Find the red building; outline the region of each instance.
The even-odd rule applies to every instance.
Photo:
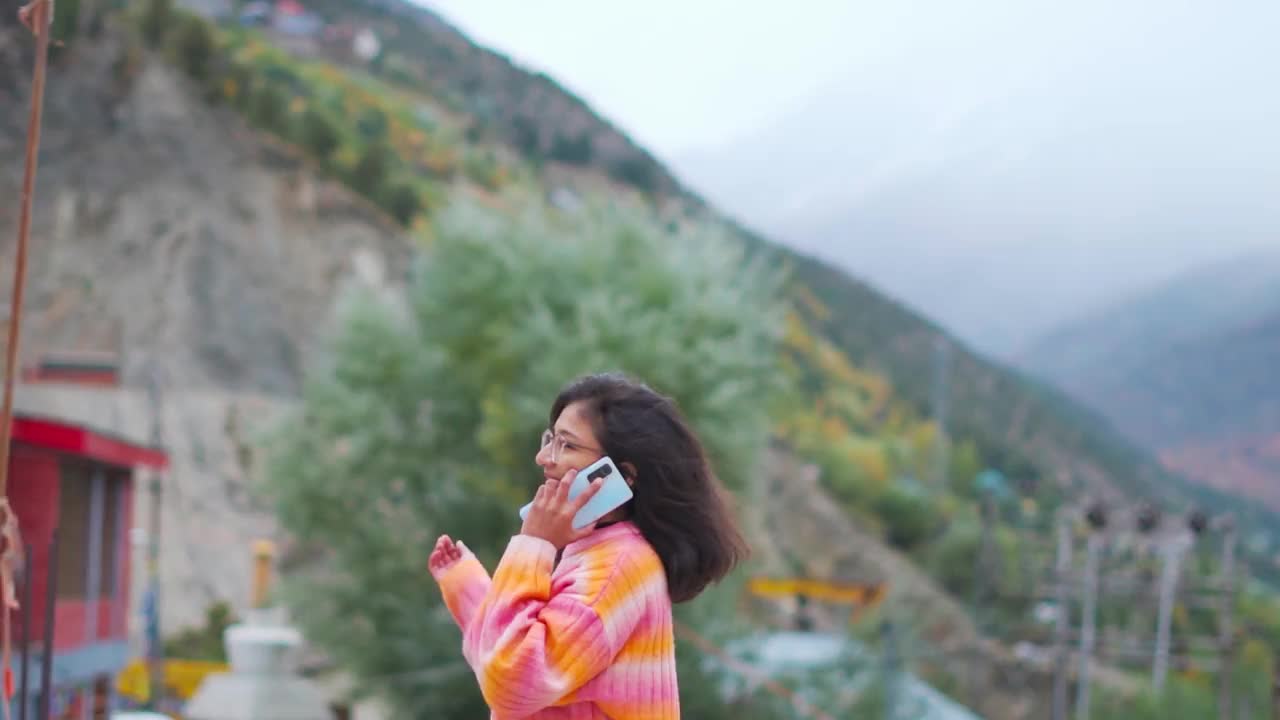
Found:
[[[39,699],[47,591],[51,579],[56,579],[51,702],[55,718],[106,718],[111,703],[113,678],[127,663],[131,653],[128,641],[130,555],[128,539],[132,521],[136,468],[162,469],[167,466],[167,456],[161,451],[84,424],[19,412],[15,417],[7,494],[19,520],[24,543],[32,551],[32,597],[27,609],[30,654],[27,683],[28,717],[36,717]],[[22,686],[16,638],[21,617],[16,612],[11,619],[15,637],[15,689]],[[50,543],[56,527],[59,533],[55,577],[51,577]]]

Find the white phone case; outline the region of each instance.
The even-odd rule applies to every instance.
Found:
[[[569,490],[569,499],[575,498],[587,488],[593,478],[602,477],[603,488],[580,510],[574,519],[574,529],[580,529],[593,523],[633,498],[632,490],[610,457],[606,456],[578,472]],[[525,519],[532,505],[532,501],[519,510],[521,520]]]

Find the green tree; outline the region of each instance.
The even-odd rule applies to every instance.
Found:
[[[339,145],[341,141],[338,128],[327,114],[311,106],[303,114],[300,120],[299,132],[302,143],[322,164],[327,162]]]
[[[250,115],[253,122],[263,129],[275,132],[280,132],[286,127],[287,115],[287,101],[283,91],[273,83],[266,83],[256,84],[251,101]]]
[[[154,48],[160,47],[169,26],[173,13],[173,0],[146,0],[142,13],[140,24],[143,37],[148,46]]]
[[[219,602],[207,607],[205,626],[186,628],[165,639],[164,646],[166,656],[186,660],[196,660],[227,663],[224,638],[224,634],[227,628],[237,621],[231,608],[226,602]]]
[[[59,0],[54,6],[54,15],[51,36],[54,42],[51,48],[51,57],[56,57],[74,44],[76,38],[80,20],[80,0]]]
[[[398,181],[387,184],[380,199],[381,205],[402,225],[408,225],[423,208],[423,201],[415,185],[409,181]]]
[[[215,46],[212,28],[207,21],[197,15],[185,15],[175,34],[173,48],[177,56],[180,66],[194,79],[202,82],[208,80],[210,73],[210,66]]]
[[[528,500],[540,477],[532,461],[550,402],[563,384],[583,372],[609,370],[629,372],[675,398],[701,436],[726,485],[743,487],[767,438],[769,399],[778,395],[777,348],[782,316],[775,303],[781,280],[773,269],[750,262],[712,228],[693,228],[674,236],[638,212],[597,209],[568,218],[533,208],[513,217],[484,214],[468,206],[454,206],[437,221],[436,237],[417,264],[402,305],[357,292],[343,299],[341,318],[321,361],[306,378],[301,407],[268,438],[266,491],[283,526],[311,560],[284,580],[284,593],[306,633],[354,674],[362,688],[385,695],[403,717],[463,718],[484,716],[475,680],[461,662],[457,632],[424,565],[436,534],[446,532],[465,541],[491,570],[518,523],[514,510]],[[719,641],[740,630],[733,612],[742,574],[678,609],[680,617]],[[702,676],[701,656],[692,646],[680,643],[682,703],[706,711],[697,718],[726,717],[715,687]]]
[[[394,158],[392,151],[385,145],[381,143],[373,143],[365,147],[355,165],[351,170],[349,182],[354,189],[370,198],[376,198],[387,180]]]
[[[572,139],[559,132],[555,135],[550,153],[550,158],[572,165],[586,165],[590,163],[593,156],[594,149],[591,135],[586,132],[581,132]]]

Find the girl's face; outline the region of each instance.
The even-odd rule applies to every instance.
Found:
[[[559,416],[554,427],[544,433],[541,447],[535,457],[536,464],[543,469],[544,479],[560,480],[570,469],[581,470],[605,455],[586,416],[584,403],[574,402],[565,407]]]

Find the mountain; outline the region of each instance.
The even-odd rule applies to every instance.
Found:
[[[1063,327],[1039,340],[1018,360],[1020,365],[1045,377],[1097,409],[1131,438],[1158,453],[1166,466],[1215,487],[1248,495],[1280,509],[1280,377],[1275,370],[1280,366],[1280,251],[1250,254],[1188,273],[1162,286]]]
[[[1280,54],[1262,29],[1280,22],[1275,3],[1241,2],[1229,13],[1150,0],[1118,5],[1101,3],[991,2],[977,5],[903,4],[866,11],[865,21],[849,27],[848,53],[823,71],[834,76],[819,93],[765,130],[732,144],[689,152],[673,161],[681,176],[721,206],[769,235],[857,274],[945,326],[986,354],[1005,358],[1053,327],[1203,263],[1226,258],[1247,248],[1275,243],[1280,211],[1269,191],[1280,182],[1280,139],[1266,120],[1280,113],[1280,98],[1259,91]]]
[[[805,386],[796,414],[823,450],[857,466],[892,501],[902,474],[885,470],[893,456],[925,456],[935,395],[946,399],[946,428],[956,450],[954,487],[934,487],[935,505],[897,504],[896,521],[925,521],[924,534],[973,509],[968,496],[974,467],[995,466],[1015,481],[1018,493],[1040,502],[1040,530],[1063,503],[1097,495],[1126,503],[1160,501],[1175,509],[1237,510],[1250,528],[1275,519],[1227,495],[1189,484],[1064,394],[971,350],[935,323],[835,265],[792,250],[727,219],[595,112],[554,83],[474,44],[434,13],[392,0],[308,3],[333,33],[284,36],[178,15],[165,42],[149,49],[135,31],[141,9],[112,15],[98,39],[67,38],[50,79],[24,351],[101,342],[125,353],[125,398],[90,400],[101,416],[146,425],[141,391],[154,363],[169,389],[163,412],[176,451],[173,489],[164,496],[168,515],[164,572],[175,585],[166,624],[200,619],[201,603],[235,591],[247,576],[248,552],[233,558],[247,534],[272,531],[245,488],[256,458],[247,429],[296,397],[301,369],[345,284],[362,281],[394,293],[417,243],[430,241],[430,216],[443,204],[460,198],[506,209],[508,192],[570,207],[575,196],[594,194],[647,205],[661,216],[727,222],[748,248],[792,269],[788,297],[795,309],[788,339]],[[958,587],[933,569],[950,558],[953,576],[973,558],[936,557],[930,575],[911,573],[911,586],[952,619]],[[840,496],[839,506],[862,532],[850,544],[890,539],[895,514]],[[0,157],[20,155],[23,103],[0,104]],[[352,57],[343,32],[373,28],[387,50],[368,64]],[[929,557],[877,551],[876,573],[895,577],[895,562],[925,564]],[[934,352],[941,343],[949,348],[945,386],[936,385]],[[0,173],[0,198],[15,198],[16,171]],[[824,464],[833,459],[790,448],[804,462]],[[839,478],[827,471],[823,489],[837,495]],[[1248,556],[1259,569],[1271,548],[1264,547]],[[12,217],[14,202],[0,202],[0,216]],[[0,49],[19,43],[9,34]]]

